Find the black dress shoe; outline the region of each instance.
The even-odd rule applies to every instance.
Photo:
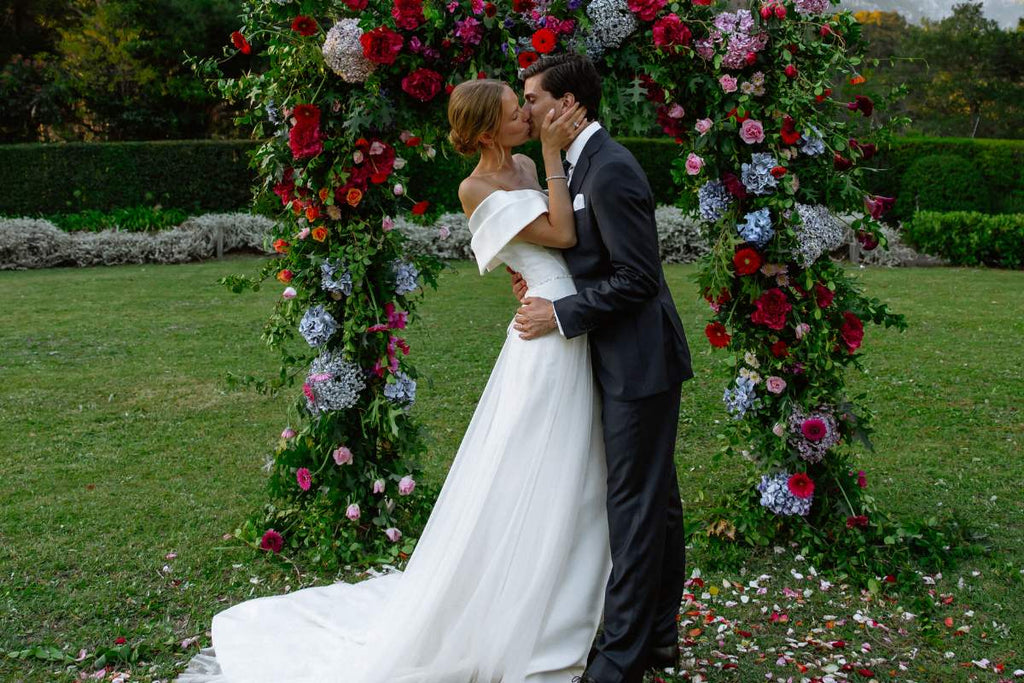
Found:
[[[674,644],[661,647],[656,647],[651,649],[648,654],[647,668],[655,669],[678,668],[678,646]]]
[[[574,677],[570,683],[597,683],[585,670],[582,675]]]

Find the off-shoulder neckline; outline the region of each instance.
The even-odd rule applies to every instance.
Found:
[[[468,219],[471,223],[478,214],[481,208],[494,196],[499,194],[514,194],[524,192],[542,194],[545,198],[548,196],[546,192],[532,188],[525,188],[514,190],[504,190],[499,188],[487,195],[477,206],[474,210],[472,215]]]

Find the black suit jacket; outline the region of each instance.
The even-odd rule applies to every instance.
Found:
[[[655,203],[646,175],[633,155],[601,128],[587,142],[573,171],[569,195],[583,194],[585,206],[575,211],[577,245],[563,253],[579,293],[553,302],[563,334],[569,339],[588,332],[594,371],[604,394],[614,399],[633,400],[658,394],[693,376],[689,351],[679,316],[664,278],[654,217]]]

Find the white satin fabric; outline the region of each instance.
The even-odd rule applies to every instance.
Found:
[[[352,584],[342,583],[244,602],[213,617],[213,648],[193,658],[180,683],[566,683],[581,673],[599,621],[610,563],[605,505],[606,470],[598,400],[585,336],[568,341],[554,333],[525,342],[511,328],[430,518],[404,573],[395,573]],[[504,262],[525,275],[532,295],[555,299],[574,293],[574,284],[559,252],[512,240],[523,227],[548,210],[545,194],[532,190],[493,193],[480,205],[470,221],[473,249],[482,273]]]

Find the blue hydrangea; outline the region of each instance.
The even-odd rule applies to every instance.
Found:
[[[393,375],[395,381],[385,384],[384,391],[385,397],[394,404],[405,407],[409,407],[415,402],[416,386],[416,382],[403,372],[398,372]]]
[[[751,163],[743,163],[741,167],[741,180],[746,190],[752,194],[761,196],[769,194],[777,187],[777,180],[771,173],[771,169],[778,165],[776,159],[769,153],[753,153]]]
[[[402,261],[395,261],[393,264],[393,270],[395,278],[395,295],[400,296],[415,291],[418,287],[418,280],[419,272],[415,266],[411,263]]]
[[[726,211],[733,200],[722,182],[717,180],[710,180],[698,189],[699,211],[701,217],[707,221],[717,221]]]
[[[809,133],[805,133],[801,138],[801,142],[800,151],[804,154],[811,156],[816,156],[825,152],[825,146],[819,130],[811,125]]]
[[[735,381],[736,385],[735,389],[726,388],[723,395],[723,400],[727,411],[733,418],[738,420],[743,418],[748,410],[753,410],[760,406],[760,400],[756,395],[754,382],[748,377],[737,377]]]
[[[271,100],[264,106],[269,120],[272,124],[277,125],[281,124],[283,121],[280,115],[279,111],[275,105],[273,100]]]
[[[343,262],[337,259],[327,259],[321,265],[321,284],[324,290],[330,293],[338,293],[347,296],[351,295],[353,287],[353,282],[351,273]]]
[[[795,515],[806,516],[810,511],[813,496],[806,498],[798,498],[789,490],[788,482],[791,475],[785,471],[771,476],[763,475],[757,489],[761,494],[760,504],[777,515]]]
[[[356,364],[345,359],[342,353],[326,351],[313,360],[304,387],[307,409],[313,416],[326,412],[344,410],[354,406],[366,384],[366,378],[362,369]]]
[[[774,235],[769,208],[761,209],[744,215],[744,222],[737,225],[737,232],[743,240],[754,244],[760,249],[764,248]]]
[[[338,324],[322,305],[316,305],[308,308],[300,322],[299,327],[300,333],[310,346],[315,347],[324,345],[338,329]]]

